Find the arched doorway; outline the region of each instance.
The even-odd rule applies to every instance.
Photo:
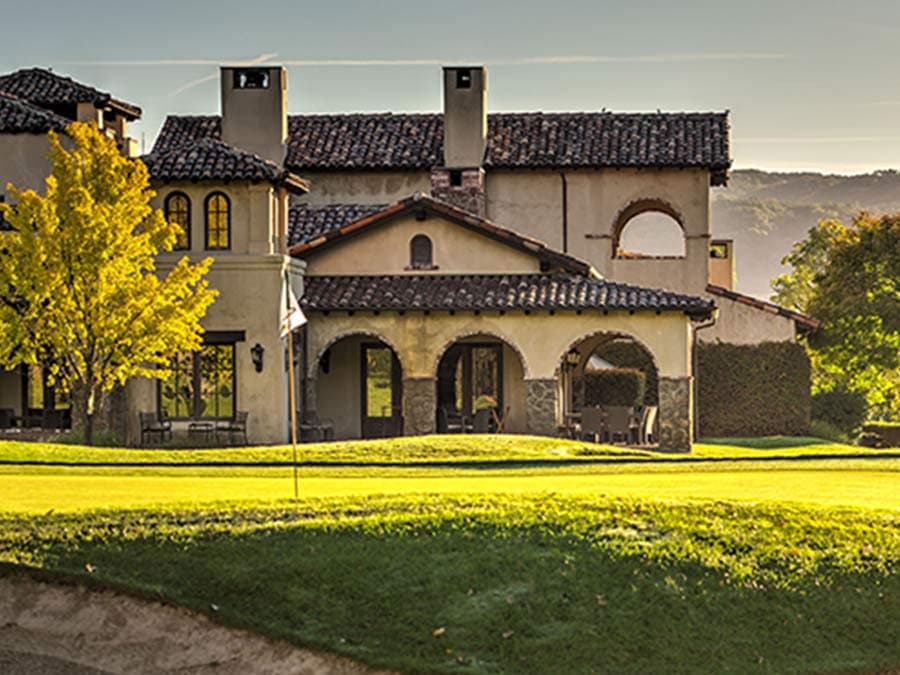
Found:
[[[523,361],[518,351],[502,339],[489,335],[475,335],[459,339],[447,346],[438,363],[436,377],[437,427],[438,433],[472,432],[476,433],[521,432],[525,430],[526,405]]]
[[[316,407],[319,418],[333,425],[335,438],[340,439],[393,437],[403,435],[402,398],[402,367],[394,349],[379,337],[364,334],[355,334],[340,338],[328,346],[320,355],[316,367]]]
[[[563,413],[570,428],[577,428],[601,440],[643,445],[658,445],[659,403],[659,373],[653,354],[640,342],[629,335],[616,333],[599,333],[584,338],[572,346],[562,359],[562,399]]]

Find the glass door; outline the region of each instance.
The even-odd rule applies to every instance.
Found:
[[[361,407],[362,413],[361,432],[362,438],[376,438],[402,435],[401,394],[401,379],[399,362],[389,347],[376,344],[363,344],[361,354]]]

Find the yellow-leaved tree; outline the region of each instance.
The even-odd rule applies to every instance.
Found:
[[[156,272],[156,254],[174,248],[180,226],[166,221],[161,211],[152,209],[148,170],[142,161],[122,157],[113,141],[103,135],[95,124],[73,123],[67,127],[63,142],[57,134],[50,132],[52,170],[44,194],[8,186],[13,203],[0,205],[0,209],[10,228],[0,238],[0,365],[8,369],[24,364],[40,364],[57,390],[71,395],[75,426],[83,428],[85,443],[93,443],[94,416],[111,390],[136,376],[168,378],[171,359],[178,351],[199,349],[201,342],[201,320],[217,294],[204,279],[213,261],[208,258],[193,265],[183,257],[163,279]]]

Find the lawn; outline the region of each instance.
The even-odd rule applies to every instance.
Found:
[[[868,672],[900,668],[900,574],[900,458],[806,440],[791,445],[773,438],[758,449],[724,441],[703,446],[692,460],[650,453],[636,457],[622,449],[523,437],[436,437],[395,441],[399,462],[386,462],[392,442],[340,444],[338,465],[320,460],[328,446],[309,447],[300,473],[301,501],[292,501],[291,467],[284,465],[283,448],[203,451],[100,450],[0,443],[0,550],[0,559],[171,600],[224,622],[408,672],[515,673],[648,672]],[[75,464],[97,452],[104,466]]]

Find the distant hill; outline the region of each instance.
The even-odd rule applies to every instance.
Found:
[[[771,293],[770,280],[784,270],[780,261],[790,250],[793,243],[805,237],[808,230],[821,218],[836,218],[847,222],[863,209],[875,213],[900,212],[900,173],[890,170],[855,176],[841,176],[810,173],[771,173],[755,170],[737,170],[732,172],[727,188],[714,188],[711,217],[713,237],[735,239],[737,291],[767,299]]]

